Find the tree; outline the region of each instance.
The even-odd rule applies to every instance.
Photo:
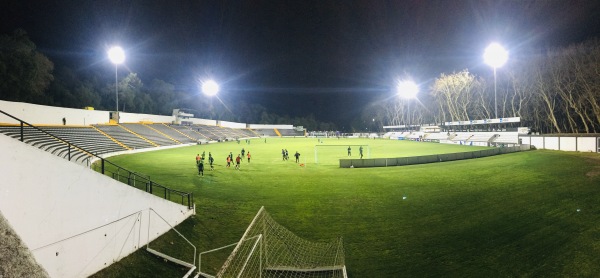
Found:
[[[466,69],[459,72],[447,75],[443,74],[436,79],[431,90],[431,94],[434,100],[440,108],[442,115],[442,121],[458,121],[486,117],[488,102],[484,96],[483,85],[484,84],[482,80],[471,74]]]
[[[44,92],[49,85],[53,78],[52,72],[53,68],[53,63],[45,56],[36,50],[36,46],[28,37],[24,30],[18,29],[11,35],[0,35],[0,91],[3,92],[3,98],[6,100],[40,103],[48,99],[44,96]]]

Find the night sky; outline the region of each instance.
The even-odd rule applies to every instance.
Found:
[[[182,90],[198,91],[197,80],[212,78],[222,85],[221,97],[231,102],[241,99],[266,106],[271,112],[293,116],[303,116],[313,113],[321,120],[346,125],[360,110],[362,105],[394,93],[392,88],[398,79],[411,78],[420,83],[423,91],[441,74],[466,69],[486,77],[491,71],[482,61],[483,50],[492,41],[500,42],[510,51],[511,59],[546,49],[564,46],[600,36],[600,1],[551,0],[521,1],[484,0],[480,1],[375,1],[306,1],[100,1],[10,1],[0,4],[1,33],[7,34],[18,28],[25,29],[39,49],[57,64],[63,64],[77,70],[96,71],[101,75],[110,76],[114,67],[105,56],[108,47],[117,43],[125,49],[127,57],[124,67],[146,82],[156,78],[172,83]]]

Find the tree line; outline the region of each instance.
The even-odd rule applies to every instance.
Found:
[[[380,121],[389,125],[420,124],[439,124],[446,122],[475,120],[495,118],[496,108],[499,117],[521,117],[521,126],[529,127],[534,131],[546,133],[600,133],[600,40],[594,39],[586,42],[518,57],[510,66],[497,70],[497,94],[494,98],[494,80],[486,79],[464,70],[449,74],[443,73],[435,79],[426,92],[420,93],[418,100],[409,100],[396,97],[394,101],[374,102],[363,114],[363,118],[367,121],[371,119]]]
[[[39,51],[23,29],[19,29],[10,34],[0,34],[0,97],[4,100],[72,108],[93,107],[98,110],[115,111],[116,102],[115,79],[111,80],[92,71],[74,70],[64,65],[55,65],[49,58]],[[293,117],[271,113],[262,105],[241,100],[236,100],[234,110],[217,100],[201,96],[194,90],[179,88],[174,84],[160,79],[154,79],[144,83],[137,73],[131,73],[118,79],[116,86],[119,94],[119,111],[170,116],[175,108],[187,110],[199,118],[259,124],[291,124],[304,127],[310,130],[336,130],[335,124],[318,120],[311,114],[301,117]]]

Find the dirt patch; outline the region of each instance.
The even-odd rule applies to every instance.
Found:
[[[593,177],[600,176],[600,167],[595,167],[599,169],[597,169],[587,172],[586,175],[588,177]]]
[[[593,169],[585,174],[588,177],[593,177],[600,176],[600,155],[594,154],[587,156],[586,162],[590,163],[590,164],[594,165]]]

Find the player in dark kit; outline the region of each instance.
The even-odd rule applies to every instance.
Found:
[[[299,161],[300,153],[296,151],[296,153],[294,155],[296,159],[296,163],[300,162]]]
[[[202,160],[201,159],[197,166],[198,168],[198,174],[202,176],[203,176],[204,166],[204,164]]]
[[[238,171],[240,168],[240,166],[241,158],[239,154],[238,155],[235,160],[236,161],[236,165],[235,167]]]

